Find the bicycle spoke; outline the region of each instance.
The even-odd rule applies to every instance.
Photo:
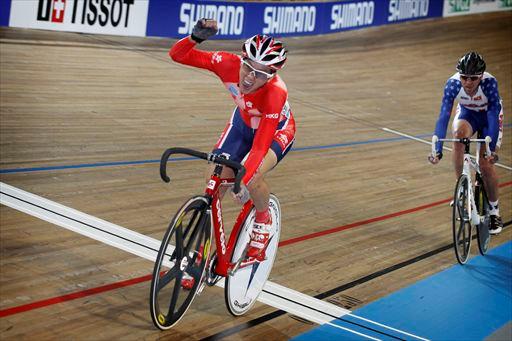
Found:
[[[175,246],[176,260],[177,264],[182,259],[183,255],[183,241],[182,232],[181,228],[176,228],[175,241],[176,241]]]
[[[159,279],[158,286],[158,290],[160,290],[164,287],[176,277],[178,271],[177,266],[175,266],[172,268],[162,276]]]
[[[179,295],[181,289],[181,281],[183,276],[183,272],[179,271],[176,278],[176,283],[174,287],[171,299],[169,306],[167,317],[168,315],[168,317],[173,315],[175,310]]]

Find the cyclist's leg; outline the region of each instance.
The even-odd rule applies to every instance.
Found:
[[[454,119],[452,127],[453,129],[452,133],[454,138],[468,138],[472,136],[476,130],[474,128],[473,118],[470,110],[466,109],[458,104],[456,111],[456,115]],[[452,159],[453,161],[456,179],[458,179],[461,173],[463,168],[464,146],[463,144],[456,142],[454,143]]]
[[[286,156],[294,142],[295,128],[295,124],[293,118],[289,118],[288,120],[281,122],[270,147],[259,169],[248,186],[249,191],[253,200],[257,213],[257,219],[258,217],[258,212],[267,212],[269,203],[270,189],[264,178],[265,174],[269,172]]]
[[[257,212],[267,211],[268,209],[270,193],[270,189],[264,178],[265,174],[267,173],[276,166],[278,161],[275,152],[271,149],[269,149],[259,169],[254,176],[252,180],[247,187],[249,191],[255,207]]]
[[[271,235],[273,224],[269,210],[270,189],[264,178],[266,173],[273,169],[284,157],[291,148],[294,141],[294,137],[295,129],[293,119],[289,119],[290,122],[285,121],[281,127],[283,129],[277,130],[271,145],[263,161],[261,166],[249,184],[248,188],[254,203],[256,209],[255,222],[251,235],[250,247],[247,253],[248,257],[255,257],[259,260],[265,259],[265,251],[268,245]]]
[[[494,202],[498,200],[498,177],[495,168],[494,164],[485,159],[485,145],[481,145],[479,164],[480,162],[480,169],[482,173],[489,201]],[[489,135],[489,128],[487,122],[487,113],[482,113],[475,121],[475,129],[478,133],[478,138],[484,138]],[[498,151],[500,147],[502,138],[502,120],[503,114],[501,109],[500,116],[500,123],[497,143],[496,144],[496,151]],[[494,135],[492,138],[495,139]]]
[[[482,146],[480,153],[480,169],[483,175],[483,179],[489,202],[490,208],[490,216],[491,222],[489,230],[491,234],[496,234],[502,231],[503,225],[500,215],[499,208],[499,195],[498,176],[494,164],[493,164],[484,158],[485,146]],[[502,128],[502,123],[503,113],[501,110],[500,115],[500,124],[498,137],[496,145],[496,151],[498,151],[501,145],[503,129]],[[488,128],[486,120],[484,126],[479,133],[479,137],[482,138],[489,135]]]

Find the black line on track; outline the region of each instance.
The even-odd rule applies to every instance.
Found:
[[[314,297],[318,299],[323,299],[332,296],[341,292],[372,280],[428,258],[450,249],[453,247],[453,243],[451,243],[407,260],[378,271],[345,284],[316,295]],[[202,339],[200,341],[210,341],[219,340],[255,326],[281,316],[288,313],[282,310],[277,310],[267,314],[230,328]],[[264,292],[293,302],[300,305],[306,306],[302,304],[274,294],[267,291]],[[347,323],[356,324],[354,322],[338,317],[333,316],[336,319]],[[512,224],[512,220],[504,223],[504,227]],[[366,329],[375,331],[375,330],[366,326],[357,324]],[[376,331],[383,335],[391,336],[380,331]],[[309,309],[318,311],[317,309],[305,306]],[[391,337],[398,339],[400,339],[392,335]],[[327,315],[332,316],[332,315],[321,312]]]
[[[87,223],[70,217],[47,208],[38,205],[4,192],[0,190],[0,193],[30,205],[54,214],[67,219],[74,221],[78,223],[89,227],[96,230],[110,235],[126,241],[140,246],[144,248],[158,252],[158,249],[154,249],[148,246],[134,241],[123,237],[114,233],[107,231],[95,226],[91,225]]]

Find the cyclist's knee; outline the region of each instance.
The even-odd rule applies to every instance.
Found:
[[[484,176],[494,176],[495,172],[495,168],[493,164],[485,159],[486,158],[480,158],[480,169]]]
[[[452,135],[453,133],[454,138],[467,138],[471,136],[471,132],[465,127],[458,127],[458,128],[453,130]]]

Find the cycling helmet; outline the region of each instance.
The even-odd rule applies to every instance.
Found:
[[[460,58],[458,62],[456,67],[457,71],[461,74],[468,75],[479,75],[484,72],[486,68],[486,64],[481,55],[475,52],[469,52]]]
[[[266,35],[260,35],[258,34],[246,40],[242,47],[242,56],[251,60],[269,67],[275,71],[282,68],[287,58],[287,51],[284,47],[282,42]]]

